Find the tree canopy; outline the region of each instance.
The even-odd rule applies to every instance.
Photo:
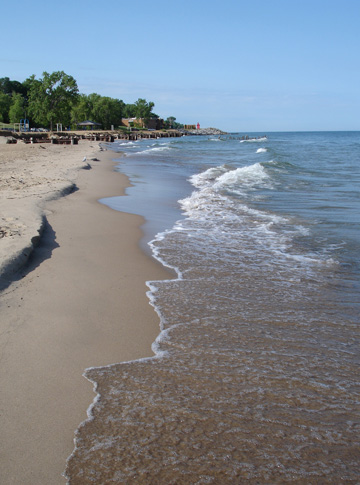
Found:
[[[0,122],[8,123],[9,121],[9,111],[11,104],[11,98],[9,95],[4,93],[0,91]]]
[[[19,119],[20,120],[25,118],[25,112],[24,108],[25,104],[25,100],[23,96],[19,93],[14,92],[12,96],[12,102],[9,111],[9,122],[12,123],[19,123]]]
[[[18,93],[25,97],[27,96],[27,88],[25,84],[18,81],[11,81],[8,76],[3,78],[0,78],[0,92],[11,96],[14,93]]]
[[[101,96],[95,93],[88,95],[80,94],[77,103],[73,107],[71,112],[73,125],[85,120],[92,120],[101,124],[104,129],[109,129],[113,126],[117,126],[121,124],[125,103],[121,100]]]
[[[78,87],[74,78],[66,74],[62,71],[57,71],[50,74],[44,71],[42,79],[36,81],[35,76],[31,76],[28,83],[30,87],[29,94],[29,110],[36,123],[49,125],[52,131],[54,123],[62,123],[69,126],[71,119],[71,109],[76,103],[78,96]]]
[[[148,102],[144,99],[143,98],[139,98],[135,103],[135,117],[139,119],[142,119],[145,125],[149,122],[151,115],[152,110],[154,106],[155,106],[153,102]]]
[[[17,123],[25,117],[30,119],[31,126],[48,128],[53,129],[57,123],[74,128],[82,121],[89,120],[99,123],[103,129],[109,129],[113,126],[118,127],[122,122],[122,118],[137,118],[142,120],[143,127],[148,125],[150,118],[160,118],[153,112],[154,102],[141,98],[133,103],[127,104],[120,99],[103,96],[93,93],[88,95],[79,93],[76,79],[62,71],[56,71],[52,73],[44,72],[38,80],[34,74],[21,83],[6,77],[0,78],[0,122],[9,123]],[[177,118],[171,117],[165,122],[165,126],[172,126]]]

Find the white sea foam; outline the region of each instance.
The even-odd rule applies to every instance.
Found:
[[[262,184],[269,179],[269,177],[262,165],[258,163],[248,166],[229,171],[218,177],[213,187],[218,190],[222,188],[230,189],[243,188],[249,188]]]
[[[215,191],[228,190],[234,191],[235,193],[242,194],[247,190],[260,186],[263,187],[272,188],[271,178],[267,173],[264,167],[261,164],[257,163],[255,164],[235,169],[230,169],[225,166],[213,167],[199,174],[194,175],[190,177],[190,181],[195,187],[199,188],[212,187]]]
[[[150,147],[149,149],[139,152],[138,155],[144,155],[155,152],[161,152],[173,149],[169,146],[157,146],[155,147]]]
[[[175,224],[174,229],[163,231],[165,232],[158,233],[154,239],[148,243],[148,244],[152,251],[153,255],[163,266],[168,268],[172,270],[176,273],[177,277],[177,279],[182,279],[183,277],[181,272],[179,268],[169,264],[160,256],[160,253],[156,245],[156,242],[162,241],[166,236],[167,234],[172,232],[175,230],[179,230]],[[151,282],[147,282],[147,286],[151,289]]]
[[[225,166],[220,166],[218,167],[214,167],[210,168],[202,173],[196,174],[190,177],[190,181],[195,187],[200,188],[209,185],[219,177],[228,171]]]
[[[244,200],[242,195],[252,194],[254,189],[259,187],[272,188],[272,182],[271,177],[260,163],[233,170],[229,170],[226,166],[214,167],[191,177],[191,182],[198,188],[188,198],[178,201],[189,222],[184,226],[183,221],[178,222],[174,230],[187,232],[189,237],[197,239],[205,228],[209,247],[215,247],[221,243],[223,247],[236,245],[234,238],[239,238],[238,228],[249,227],[254,241],[254,246],[273,253],[275,257],[291,259],[303,264],[320,262],[324,260],[310,254],[305,255],[297,254],[296,249],[292,248],[294,237],[309,235],[309,229],[300,224],[294,219],[251,207],[246,201],[250,199],[246,196]],[[227,194],[238,194],[240,198],[230,198]],[[209,249],[209,258],[212,253]]]
[[[249,142],[262,142],[267,141],[267,137],[265,136],[266,137],[256,138],[252,138],[245,140],[240,140],[240,143]]]
[[[137,143],[137,141],[122,141],[124,142],[119,142],[120,145],[130,146],[132,145],[136,145]]]
[[[265,148],[260,148],[258,149],[257,149],[256,153],[263,153],[267,152],[267,149]]]
[[[207,217],[207,216],[211,218],[217,212],[224,206],[231,202],[225,197],[215,193],[211,188],[205,188],[200,191],[195,191],[188,197],[179,201],[179,203],[185,214],[190,216],[195,219],[203,219]]]
[[[118,141],[117,144],[118,147],[121,148],[132,148],[136,146],[137,146],[138,142],[136,141]]]

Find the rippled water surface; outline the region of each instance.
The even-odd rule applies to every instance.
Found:
[[[75,451],[69,461],[68,476],[71,484],[100,483],[155,484],[246,483],[359,483],[360,471],[359,460],[359,293],[360,133],[297,133],[249,134],[257,140],[244,141],[242,133],[220,137],[193,137],[153,140],[119,144],[116,149],[126,154],[119,161],[119,169],[128,175],[133,185],[126,197],[108,199],[101,201],[120,210],[139,213],[146,217],[145,240],[155,257],[176,271],[177,278],[167,281],[148,282],[150,301],[160,316],[161,332],[153,346],[155,358],[88,370],[86,376],[97,384],[98,397],[92,409],[92,417],[78,431]]]

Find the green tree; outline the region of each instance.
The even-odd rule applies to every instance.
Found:
[[[136,115],[136,109],[135,104],[125,104],[123,112],[123,117],[126,118],[134,118]]]
[[[93,93],[90,97],[93,104],[92,113],[92,120],[102,124],[103,129],[110,129],[112,125],[116,126],[120,125],[123,114],[124,102],[120,100],[108,97],[104,97]]]
[[[84,94],[80,94],[76,103],[73,105],[71,113],[71,120],[74,127],[78,123],[84,121],[92,119],[93,104],[89,96]]]
[[[11,101],[12,101],[9,111],[9,122],[12,123],[19,123],[20,120],[24,118],[25,112],[24,107],[25,103],[25,99],[24,98],[20,93],[15,93],[15,91],[12,95]]]
[[[80,95],[76,104],[72,109],[72,120],[73,124],[86,120],[90,120],[101,124],[103,129],[110,129],[112,125],[117,127],[121,124],[121,120],[123,116],[123,111],[125,104],[122,100],[108,97],[104,97],[95,93],[88,95]]]
[[[114,98],[111,101],[112,113],[112,117],[111,124],[117,127],[121,125],[121,123],[123,116],[123,112],[125,104],[122,100]]]
[[[27,89],[26,86],[21,83],[17,81],[11,81],[9,77],[0,78],[0,121],[8,123],[19,122],[20,119],[24,117],[24,111],[22,108],[22,113],[20,117],[15,116],[14,110],[20,111],[17,109],[21,102],[24,106],[26,102]]]
[[[173,128],[176,120],[176,117],[172,116],[171,116],[167,118],[165,122],[165,125],[170,128]]]
[[[175,129],[180,129],[184,127],[184,125],[177,122],[176,123],[176,119],[174,116],[170,116],[165,120],[165,124],[164,122],[166,128]]]
[[[11,97],[7,94],[4,93],[0,91],[0,122],[9,123],[9,111],[11,104]]]
[[[135,102],[135,114],[136,118],[141,119],[146,127],[150,119],[152,110],[155,105],[153,102],[148,102],[144,99],[140,98]]]
[[[58,122],[66,125],[70,124],[72,107],[75,105],[78,97],[78,87],[74,78],[62,71],[57,71],[50,74],[44,71],[42,79],[38,80],[33,76],[29,79],[28,85],[30,86],[29,95],[29,110],[36,123],[48,126],[53,130],[53,124]]]
[[[7,94],[11,96],[14,92],[26,96],[27,93],[26,88],[23,84],[18,81],[11,81],[8,76],[3,78],[0,78],[0,92]]]

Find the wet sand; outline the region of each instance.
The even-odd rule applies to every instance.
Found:
[[[1,440],[0,468],[2,484],[65,484],[63,475],[66,460],[73,450],[74,431],[87,416],[86,411],[95,396],[91,383],[81,376],[87,367],[100,366],[152,355],[151,344],[159,333],[159,321],[146,296],[146,281],[170,277],[168,273],[157,263],[142,252],[138,244],[141,237],[142,217],[114,211],[96,201],[100,198],[122,194],[128,183],[126,177],[113,171],[112,151],[99,152],[97,147],[84,142],[78,146],[46,148],[25,146],[17,148],[20,154],[6,156],[12,146],[0,147],[0,164],[2,179],[14,180],[4,160],[14,160],[8,165],[14,169],[20,166],[29,171],[43,156],[38,175],[43,165],[45,183],[51,176],[45,172],[50,162],[59,169],[58,164],[72,157],[71,162],[61,168],[64,177],[58,177],[58,187],[50,182],[48,192],[37,192],[32,184],[32,195],[19,191],[25,196],[22,205],[15,196],[13,206],[9,205],[9,195],[20,189],[3,187],[2,223],[7,222],[0,244],[0,257],[8,262],[10,238],[23,237],[21,230],[31,238],[39,223],[44,229],[39,245],[22,271],[11,275],[12,282],[0,293],[1,329],[0,339],[1,379],[0,418]],[[16,157],[20,158],[32,149],[29,165],[17,163]],[[66,196],[52,200],[70,189],[74,181],[78,190]],[[34,224],[31,233],[24,228],[32,217]],[[43,210],[47,220],[39,222]],[[90,162],[90,154],[100,160]],[[87,163],[81,161],[87,152]],[[15,206],[16,215],[10,213]]]

